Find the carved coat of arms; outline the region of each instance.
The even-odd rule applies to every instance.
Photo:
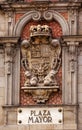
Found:
[[[45,90],[42,91],[42,88],[47,88],[47,94],[49,89],[55,88],[58,84],[55,78],[55,76],[57,73],[59,69],[61,62],[61,57],[60,59],[61,51],[61,47],[59,42],[60,41],[56,39],[52,39],[52,35],[51,30],[48,25],[38,25],[36,26],[34,25],[30,27],[30,38],[27,40],[23,40],[21,44],[22,60],[22,64],[25,70],[26,82],[25,80],[24,88],[25,88],[29,89],[33,94],[33,89],[37,88],[36,89],[37,92],[35,92],[34,93],[34,98],[35,96],[38,100],[38,102],[41,102],[49,99],[47,98],[48,99],[43,100],[45,97],[41,95],[38,96],[38,98],[36,93],[38,92],[37,90],[39,89],[39,93],[41,87],[41,92],[43,92],[44,93],[42,94],[48,96],[49,98],[50,93],[47,95],[46,95]]]

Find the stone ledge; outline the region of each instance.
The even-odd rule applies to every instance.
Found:
[[[69,41],[74,42],[82,42],[82,35],[65,35],[67,36],[63,35],[61,38],[61,42],[71,42]]]
[[[0,44],[7,44],[5,43],[17,44],[18,43],[19,37],[0,37]]]
[[[59,91],[59,86],[55,85],[53,86],[49,85],[51,86],[47,86],[37,85],[39,86],[34,86],[22,87],[22,90],[26,93],[27,93],[31,94],[35,102],[36,101],[38,103],[44,103],[48,100],[50,95],[54,92],[55,93]]]
[[[0,126],[0,130],[37,130],[35,129],[39,130],[37,129],[41,130],[77,130],[77,125],[75,124],[69,124],[71,125],[65,124],[67,125],[8,125]],[[69,128],[70,129],[68,129],[68,128]]]
[[[38,105],[4,105],[1,107],[5,109],[8,108],[12,108],[10,109],[17,108],[22,108],[20,107],[24,108],[28,108],[27,107],[29,108],[34,107],[79,107],[79,104],[62,104],[50,105],[40,104],[42,105],[36,104]]]

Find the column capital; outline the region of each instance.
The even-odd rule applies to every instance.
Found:
[[[71,41],[69,42],[67,42],[67,47],[68,45],[69,52],[71,55],[75,55],[77,51],[77,48],[79,44],[79,42]]]
[[[0,37],[0,44],[17,44],[19,40],[20,37]]]
[[[14,44],[8,43],[6,44],[5,45],[5,51],[7,55],[8,56],[12,56],[13,52],[13,48]]]
[[[79,42],[77,41],[68,41],[66,42],[67,46],[78,46],[79,44]]]
[[[63,47],[64,46],[71,46],[69,45],[73,46],[77,46],[75,47],[79,46],[80,43],[82,43],[82,35],[65,35],[67,36],[62,36],[60,40]]]

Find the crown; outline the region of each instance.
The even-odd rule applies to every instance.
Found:
[[[51,35],[50,31],[51,33],[50,28],[48,25],[41,25],[43,26],[39,25],[32,25],[30,28],[30,35],[31,37],[36,36],[42,36],[40,35],[45,36],[51,36]]]

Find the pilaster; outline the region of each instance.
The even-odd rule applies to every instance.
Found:
[[[14,66],[17,67],[15,66],[21,66],[16,63],[19,63],[20,65],[20,55],[17,54],[20,54],[18,50],[17,49],[18,44],[16,43],[18,43],[18,39],[20,38],[16,37],[4,37],[6,38],[0,37],[0,42],[1,46],[3,44],[4,49],[5,53],[5,82],[4,80],[5,84],[5,104],[3,105],[10,105],[17,104],[19,99],[19,94],[18,89],[19,91],[19,84],[17,83],[21,83],[16,79],[18,79],[17,76],[20,77],[20,75],[18,67],[17,68],[15,72],[14,70]],[[16,58],[16,62],[15,60]],[[17,75],[18,73],[19,75]],[[20,48],[19,49],[20,51]]]
[[[69,98],[68,103],[73,104],[77,104],[77,48],[79,44],[79,42],[77,42],[73,41],[75,42],[71,41],[69,42],[67,42],[68,50],[68,61],[69,67],[68,74],[68,78],[69,82],[68,80],[69,84],[68,86],[69,88],[69,93],[68,98],[69,96],[68,100]]]
[[[4,90],[6,90],[5,95],[5,104],[7,105],[11,105],[12,103],[12,91],[13,93],[12,88],[12,68],[13,70],[12,65],[13,61],[12,57],[13,53],[13,45],[11,43],[7,43],[5,46],[5,74],[6,86],[5,84],[6,89]]]
[[[82,39],[81,36],[63,36],[62,51],[62,62],[63,78],[63,83],[62,81],[63,85],[63,103],[68,104],[75,104],[79,103],[77,101],[77,95],[78,97],[77,93],[78,89],[77,78],[77,70],[78,72],[77,67],[77,61],[78,63],[77,56],[79,43],[80,43]]]
[[[70,8],[69,11],[69,23],[70,31],[70,35],[77,35],[78,31],[78,8]]]

